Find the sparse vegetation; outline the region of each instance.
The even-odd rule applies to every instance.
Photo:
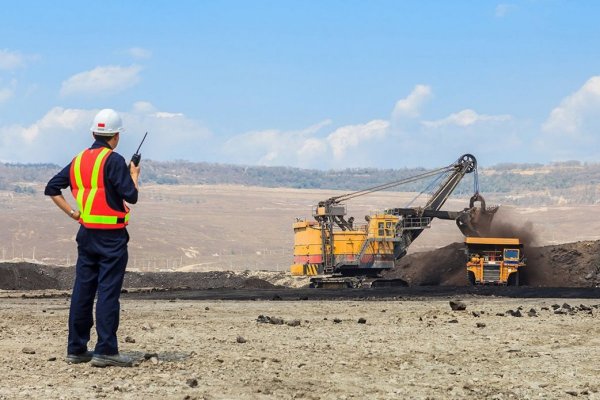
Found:
[[[252,186],[310,189],[355,190],[409,177],[424,172],[423,168],[382,169],[366,168],[357,168],[328,171],[283,167],[249,166],[186,161],[160,162],[145,160],[143,167],[142,182],[162,185],[225,184],[236,184]],[[544,164],[527,164],[507,163],[480,169],[480,190],[485,193],[496,193],[503,202],[519,205],[580,204],[597,204],[600,200],[600,163],[567,162]],[[49,164],[12,164],[0,163],[0,190],[13,190],[19,193],[31,193],[23,183],[37,182],[44,183],[61,168],[57,165]],[[402,186],[394,190],[417,192],[424,190],[430,182],[422,181]],[[473,192],[473,181],[467,177],[455,192],[458,195],[466,195]]]

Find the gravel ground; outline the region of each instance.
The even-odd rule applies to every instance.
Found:
[[[447,299],[396,301],[164,301],[123,300],[120,334],[121,351],[138,359],[137,367],[96,369],[87,364],[71,365],[64,362],[68,300],[63,298],[45,299],[1,298],[0,303],[0,399],[160,398],[165,399],[311,399],[472,398],[515,399],[538,398],[562,399],[571,397],[600,399],[600,334],[599,300],[472,298],[463,301],[466,310],[453,312]]]

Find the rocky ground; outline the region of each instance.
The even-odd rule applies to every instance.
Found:
[[[465,293],[463,301],[450,304],[450,298],[425,294],[429,290],[440,291],[450,287],[450,297],[462,292],[454,289],[466,284],[463,247],[458,243],[434,251],[408,255],[390,275],[406,280],[414,289],[425,288],[424,294],[379,300],[307,300],[287,301],[276,295],[256,296],[280,301],[198,300],[189,302],[172,295],[161,300],[142,300],[143,296],[129,293],[122,298],[121,351],[136,358],[136,367],[97,369],[87,365],[71,365],[64,363],[69,290],[72,285],[74,269],[22,263],[0,264],[0,399],[162,398],[167,399],[374,399],[413,398],[418,399],[463,398],[519,399],[534,398],[562,399],[574,397],[600,399],[597,366],[600,362],[600,300],[525,298],[480,297]],[[600,285],[600,241],[527,248],[528,264],[525,276],[529,291],[543,291],[542,287],[592,287]],[[308,282],[280,272],[249,271],[243,272],[216,271],[187,273],[126,273],[125,290],[190,288],[202,292],[267,292],[274,287],[299,288]]]
[[[64,362],[68,300],[63,298],[45,299],[0,298],[0,377],[0,399],[162,398],[167,399],[374,399],[410,398],[419,399],[460,398],[522,399],[531,398],[561,399],[570,398],[600,399],[600,385],[597,367],[600,363],[600,300],[509,299],[472,297],[450,305],[449,299],[362,301],[162,301],[122,300],[121,351],[136,357],[137,366],[127,369],[110,368],[98,369],[87,364],[71,365]]]

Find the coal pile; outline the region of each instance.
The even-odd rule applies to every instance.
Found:
[[[525,248],[525,255],[527,259],[527,266],[521,271],[521,283],[528,286],[551,287],[600,287],[600,241],[582,241],[579,242],[539,247],[529,246]],[[432,285],[451,286],[463,286],[468,285],[466,266],[466,257],[463,243],[455,243],[433,251],[411,254],[401,259],[395,269],[387,272],[385,278],[403,279],[411,286],[428,286]]]
[[[400,259],[397,265],[393,270],[389,271],[384,274],[385,278],[390,279],[401,279],[407,282],[411,286],[467,286],[468,282],[465,263],[466,263],[463,243],[454,243],[445,247],[431,251],[411,254]]]
[[[127,272],[124,281],[124,288],[141,288],[180,289],[184,288],[195,289],[266,289],[278,287],[260,278],[243,276],[227,271],[213,271],[211,272],[173,272],[149,273]],[[72,288],[75,275],[75,267],[57,267],[27,263],[2,263],[0,267],[0,289],[7,290],[44,290],[49,289],[68,290]]]
[[[129,288],[151,287],[172,289],[176,288],[205,289],[227,288],[231,289],[252,288],[272,288],[276,286],[264,280],[256,278],[240,276],[232,272],[226,271],[213,271],[209,272],[173,272],[151,273],[126,273],[124,287]]]
[[[523,274],[526,282],[533,286],[559,286],[582,287],[600,287],[600,241],[584,241],[554,246],[534,247],[527,252],[528,265]]]
[[[0,264],[0,289],[11,290],[26,290],[49,289],[55,289],[59,287],[60,283],[56,277],[48,271],[46,267],[38,265],[24,263],[16,264]]]

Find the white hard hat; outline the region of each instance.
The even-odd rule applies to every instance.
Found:
[[[103,109],[97,113],[94,119],[90,130],[94,133],[101,136],[112,136],[117,133],[124,131],[122,120],[118,113],[112,109]]]

